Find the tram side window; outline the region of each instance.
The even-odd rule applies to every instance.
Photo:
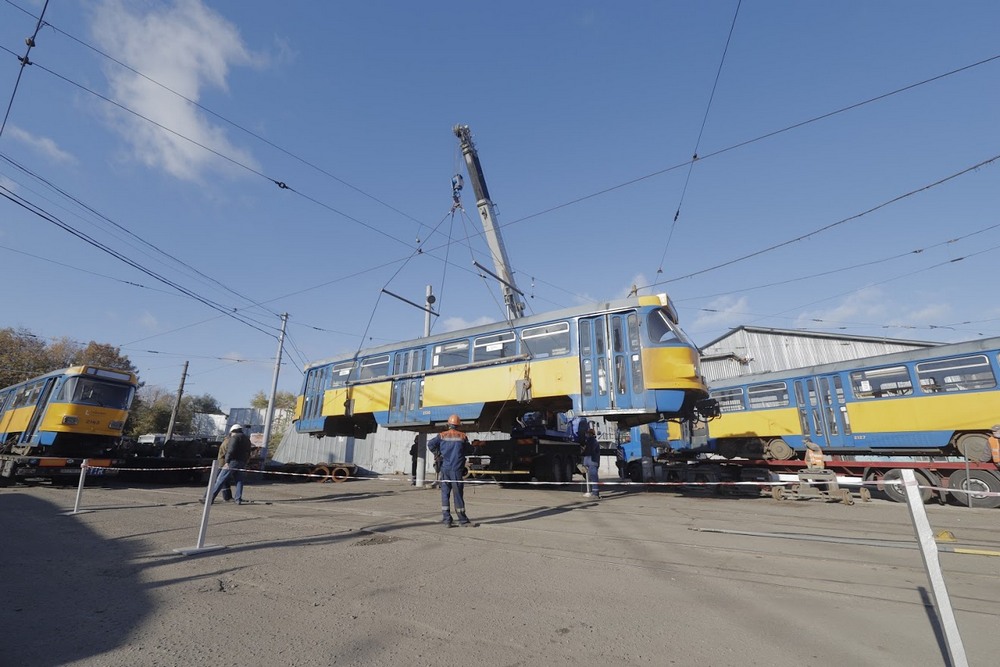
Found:
[[[398,352],[396,354],[395,368],[394,373],[398,375],[404,375],[414,373],[418,373],[425,370],[425,358],[426,350],[423,348],[415,349]]]
[[[920,363],[915,366],[921,388],[926,393],[965,391],[997,387],[996,379],[985,354]]]
[[[907,369],[904,365],[893,367],[855,371],[850,374],[852,389],[856,398],[865,399],[904,396],[913,395],[913,386]]]
[[[432,365],[433,368],[453,367],[454,366],[464,365],[469,363],[469,342],[466,340],[442,344],[434,346]]]
[[[478,362],[489,361],[512,357],[516,352],[516,339],[513,331],[509,331],[498,334],[476,338],[473,344],[473,361]]]
[[[350,378],[354,365],[354,361],[348,361],[346,362],[341,362],[333,365],[332,368],[330,386],[333,387],[340,387],[345,386]]]
[[[535,358],[563,355],[569,353],[570,349],[569,322],[560,322],[537,327],[524,329],[521,333],[522,349]]]
[[[743,387],[726,389],[711,392],[711,396],[718,400],[720,412],[734,412],[746,410],[743,399]]]
[[[370,380],[385,376],[389,374],[389,362],[390,356],[387,354],[362,359],[358,368],[358,379],[362,381]]]
[[[753,386],[748,388],[747,395],[750,409],[758,409],[787,407],[789,404],[789,397],[788,388],[785,382],[779,382]]]

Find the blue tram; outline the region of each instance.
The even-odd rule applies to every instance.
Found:
[[[573,410],[584,416],[599,416],[625,427],[664,418],[693,419],[705,408],[708,390],[700,371],[698,351],[678,325],[676,312],[666,295],[639,296],[558,311],[369,349],[308,365],[303,387],[295,408],[296,431],[313,434],[365,436],[379,426],[421,432],[433,431],[452,414],[458,414],[468,429],[511,433],[528,413],[547,415]]]

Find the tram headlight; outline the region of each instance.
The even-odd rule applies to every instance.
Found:
[[[119,420],[109,422],[109,428],[115,430],[120,430],[124,427],[124,422]]]
[[[70,415],[67,415],[62,417],[61,423],[64,425],[74,426],[78,424],[78,417]]]

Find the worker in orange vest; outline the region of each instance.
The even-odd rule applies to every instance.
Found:
[[[824,456],[820,447],[815,443],[807,439],[805,442],[806,447],[805,460],[807,469],[821,469],[825,468]]]
[[[1000,466],[1000,424],[997,424],[992,427],[992,435],[988,439],[992,461]]]

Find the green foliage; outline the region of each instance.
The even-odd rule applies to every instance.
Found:
[[[284,391],[277,391],[275,395],[275,410],[291,410],[295,407],[296,395],[290,392]],[[256,393],[252,398],[249,406],[256,409],[264,409],[268,407],[269,400],[267,394],[262,390]]]

